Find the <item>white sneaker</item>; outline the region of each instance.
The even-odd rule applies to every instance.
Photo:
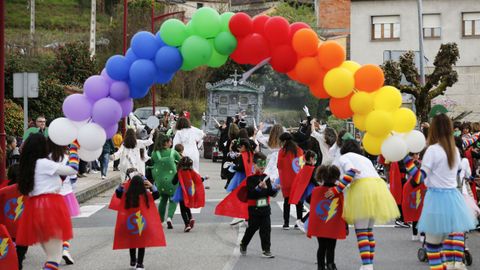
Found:
[[[419,238],[420,243],[424,243],[425,241],[425,236],[422,236],[422,234]]]
[[[101,179],[104,180],[106,179],[106,176],[101,176]]]
[[[420,239],[421,238],[417,235],[412,235],[412,239],[411,237],[412,241],[419,241]]]
[[[467,270],[466,265],[462,262],[455,262],[454,264],[454,268],[451,269],[460,270]]]
[[[446,269],[448,270],[452,270],[457,269],[455,266],[454,262],[446,262],[445,265],[446,265]]]
[[[304,234],[305,232],[305,227],[303,222],[299,219],[296,221],[296,225],[298,226],[298,230],[299,228]]]
[[[231,221],[230,225],[233,226],[238,224],[244,221],[244,219],[236,218],[235,218]]]
[[[71,255],[68,250],[63,250],[62,258],[64,259],[66,264],[69,265],[73,265],[74,263],[73,257]]]
[[[368,265],[363,265],[363,269],[361,270],[374,270],[373,265],[374,264],[370,264]]]

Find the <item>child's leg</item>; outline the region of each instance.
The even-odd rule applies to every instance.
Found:
[[[28,248],[28,246],[21,246],[17,245],[16,248],[16,249],[18,260],[19,269],[21,270],[23,267],[23,261],[27,252]]]
[[[435,235],[427,234],[426,236],[427,246],[426,244],[427,250],[427,255],[429,263],[430,269],[433,270],[442,270],[446,269],[446,266],[443,261],[441,251],[442,253],[442,243],[445,237],[445,235]]]
[[[161,194],[160,196],[160,200],[158,208],[161,220],[163,223],[165,220],[165,215],[168,199],[169,199],[167,195]]]
[[[325,268],[325,257],[327,249],[327,241],[326,243],[327,238],[325,238],[317,237],[318,245],[317,255],[317,259],[318,269],[320,270],[324,270]]]
[[[453,264],[455,261],[455,252],[453,244],[454,240],[454,233],[450,234],[449,234],[442,244],[442,257],[444,257],[447,264],[448,263]]]
[[[255,216],[250,216],[249,220],[248,221],[248,226],[246,230],[243,238],[241,241],[241,245],[245,247],[247,247],[253,236],[260,226],[260,222],[259,217]]]
[[[413,221],[415,222],[412,222],[412,235],[416,235],[414,236],[418,235],[418,231],[417,226],[418,222],[417,221]]]
[[[181,215],[184,222],[185,226],[189,225],[190,219],[187,212],[189,209],[185,206],[184,201],[180,201],[179,203],[181,212]]]
[[[328,239],[327,244],[326,255],[326,259],[327,265],[330,264],[334,264],[335,262],[335,249],[337,240],[335,239]]]
[[[172,220],[175,213],[177,207],[177,203],[175,202],[170,198],[169,197],[168,204],[168,210],[167,217],[171,218]]]
[[[376,243],[374,237],[373,228],[374,224],[374,220],[369,220],[368,235],[369,244],[370,248],[370,256],[371,264],[373,264],[374,260]]]
[[[138,248],[137,265],[142,266],[143,266],[144,257],[145,253],[145,248]]]
[[[289,225],[290,209],[289,198],[287,197],[288,198],[284,198],[283,211],[284,225]]]
[[[62,245],[63,241],[59,239],[50,239],[49,241],[42,243],[41,244],[42,247],[47,256],[47,261],[45,264],[44,269],[52,270],[56,270],[57,269],[62,257],[62,252],[63,250]]]
[[[303,210],[304,206],[303,202],[299,202],[296,206],[296,210],[297,220],[301,220],[303,216]]]
[[[269,214],[268,216],[262,217],[261,218],[259,229],[259,233],[261,241],[261,246],[263,251],[265,251],[269,252],[271,244],[270,240],[271,232],[271,222]]]
[[[453,233],[451,234],[452,238],[452,246],[454,253],[454,259],[455,263],[462,263],[463,261],[464,254],[465,248],[465,234],[463,233]]]
[[[368,265],[372,264],[370,251],[369,230],[369,220],[360,220],[362,221],[357,221],[355,224],[355,230],[357,238],[358,246],[359,251],[362,262],[362,265]]]

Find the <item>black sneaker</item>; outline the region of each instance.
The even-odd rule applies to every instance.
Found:
[[[269,251],[263,251],[262,256],[264,258],[274,258],[275,256]]]
[[[290,228],[288,224],[284,224],[282,228],[284,229],[282,230],[289,230]]]
[[[247,247],[242,244],[240,244],[240,253],[242,256],[246,256],[247,254]]]
[[[327,264],[326,270],[337,270],[336,265],[333,263],[329,263],[331,264]]]
[[[137,264],[136,266],[136,270],[144,270],[145,269],[143,265],[144,264]]]
[[[396,220],[395,223],[395,227],[400,228],[410,228],[410,225],[409,224],[399,220]]]

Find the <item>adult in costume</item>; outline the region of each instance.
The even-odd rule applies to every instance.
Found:
[[[182,144],[184,147],[184,151],[183,155],[190,157],[193,161],[193,169],[199,173],[199,162],[200,156],[197,144],[202,141],[202,140],[205,135],[203,131],[195,127],[191,126],[190,122],[186,117],[181,117],[177,120],[176,127],[176,131],[175,136],[173,140],[173,145]]]

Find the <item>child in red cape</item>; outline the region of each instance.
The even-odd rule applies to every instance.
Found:
[[[14,243],[12,239],[5,226],[1,224],[0,225],[0,269],[16,270],[19,269],[18,266],[17,256]]]
[[[155,247],[166,246],[165,238],[161,223],[159,214],[155,206],[154,200],[159,198],[159,193],[156,187],[140,174],[135,174],[128,183],[128,188],[125,193],[123,184],[118,187],[115,192],[117,198],[121,198],[121,203],[118,210],[115,231],[113,249],[129,249],[130,253],[130,266],[134,267],[138,270],[144,269],[143,262],[146,247]],[[136,256],[136,250],[138,247],[138,256]]]
[[[188,157],[183,157],[179,162],[177,170],[177,174],[173,177],[172,184],[175,185],[180,184],[177,188],[172,200],[179,203],[182,217],[185,224],[184,232],[188,232],[194,227],[195,221],[192,216],[190,208],[200,208],[205,206],[205,192],[203,184],[203,178],[193,170],[193,161]]]

